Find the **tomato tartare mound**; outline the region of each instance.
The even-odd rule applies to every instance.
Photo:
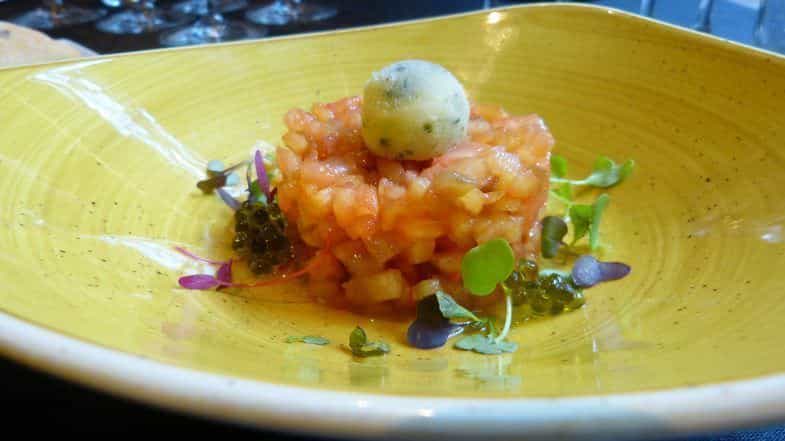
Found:
[[[314,104],[310,112],[294,108],[285,115],[286,132],[276,154],[282,177],[277,190],[279,205],[289,224],[305,244],[321,251],[321,263],[310,271],[308,281],[310,293],[326,300],[354,305],[390,304],[395,307],[413,306],[416,301],[442,289],[465,301],[460,282],[461,257],[471,248],[494,238],[504,238],[509,242],[518,258],[535,260],[539,250],[539,221],[542,217],[549,189],[550,153],[555,141],[541,118],[536,115],[513,116],[497,106],[473,104],[467,126],[467,136],[441,155],[422,161],[384,158],[371,153],[362,137],[362,97],[348,97],[332,103]]]

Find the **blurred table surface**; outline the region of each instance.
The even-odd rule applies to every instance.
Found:
[[[178,414],[127,401],[69,383],[32,370],[0,357],[0,402],[5,410],[3,416],[6,431],[23,428],[26,435],[43,434],[74,435],[139,435],[164,434],[244,437],[259,439],[302,440],[306,438],[289,435],[256,431]],[[488,4],[503,5],[509,2],[477,0],[453,0],[426,2],[411,0],[392,1],[378,0],[355,1],[343,0],[322,0],[336,6],[340,12],[335,18],[314,25],[271,28],[270,35],[283,35],[301,32],[343,28],[389,22],[482,9]],[[92,23],[49,32],[52,37],[70,39],[102,54],[158,48],[158,34],[119,36],[97,32]],[[758,0],[722,0],[716,2],[712,18],[712,31],[719,36],[751,45]],[[656,3],[654,17],[684,26],[690,26],[695,22],[698,0],[661,0]],[[690,441],[767,441],[785,440],[785,426],[690,438]],[[6,20],[36,5],[35,1],[9,0],[0,4],[0,20]],[[595,3],[637,12],[639,0],[600,0]],[[84,5],[98,6],[99,2],[71,0]],[[242,19],[242,12],[226,14],[231,19]],[[172,2],[160,1],[162,7]],[[265,2],[250,2],[257,5]]]

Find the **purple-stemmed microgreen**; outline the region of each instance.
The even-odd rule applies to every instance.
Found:
[[[249,202],[257,202],[267,206],[269,200],[267,195],[262,191],[260,187],[259,182],[255,180],[249,188],[249,194],[248,198]]]
[[[417,303],[416,318],[410,325],[407,332],[407,341],[411,346],[421,349],[430,349],[443,346],[448,339],[462,332],[464,325],[479,319],[452,299],[449,295],[440,291],[435,294],[424,298]],[[460,323],[453,323],[452,318],[462,321]]]
[[[178,282],[181,287],[192,290],[210,290],[224,285],[214,276],[203,274],[197,274],[180,277]]]
[[[271,198],[270,182],[266,170],[262,153],[260,150],[256,150],[254,156],[254,161],[250,164],[246,170],[246,177],[249,195],[248,199],[250,203],[257,202],[267,205]],[[256,179],[253,179],[252,172],[252,165],[256,173]]]
[[[232,196],[223,188],[219,188],[215,190],[219,196],[224,203],[233,210],[237,210],[241,207],[241,203]]]
[[[623,278],[631,272],[631,266],[620,262],[602,262],[589,255],[584,255],[577,259],[571,271],[571,277],[577,287],[584,288],[591,287],[599,283]]]
[[[219,160],[209,160],[206,166],[207,177],[214,177],[224,173],[224,171],[226,168],[223,162]]]
[[[251,188],[255,180],[253,178],[253,173],[254,165],[252,162],[248,162],[246,169],[246,181],[248,192]]]
[[[197,186],[204,194],[209,194],[222,187],[236,185],[239,179],[237,175],[234,171],[248,163],[248,161],[244,161],[222,170],[217,170],[224,165],[218,160],[213,160],[207,163],[207,172],[208,178],[197,182]]]
[[[179,285],[184,288],[194,290],[210,290],[215,288],[219,289],[223,287],[232,286],[232,266],[233,260],[223,261],[218,261],[204,258],[193,253],[182,247],[176,246],[175,250],[184,255],[194,260],[219,267],[215,276],[207,274],[199,274],[184,276],[178,280]]]
[[[254,158],[255,168],[256,168],[257,180],[259,188],[269,199],[270,193],[270,184],[269,180],[264,164],[262,153],[260,150],[256,150]]]
[[[222,261],[218,261],[205,258],[201,257],[189,251],[183,247],[177,246],[173,248],[180,253],[194,260],[199,261],[213,265],[221,265],[227,262]]]
[[[279,274],[272,278],[249,283],[238,283],[233,281],[232,274],[233,259],[226,261],[217,261],[201,257],[192,253],[184,248],[175,246],[175,250],[186,256],[198,261],[219,267],[215,275],[203,274],[184,276],[179,279],[179,285],[186,289],[203,290],[209,290],[215,288],[252,288],[276,285],[286,283],[299,278],[311,272],[314,268],[318,266],[323,255],[319,253],[312,257],[305,266],[297,270]]]
[[[233,259],[230,260],[222,264],[221,265],[216,272],[216,279],[220,282],[230,285],[233,284],[232,268],[233,264]]]

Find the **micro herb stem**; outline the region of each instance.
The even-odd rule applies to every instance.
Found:
[[[503,342],[510,330],[512,321],[512,314],[513,308],[511,295],[505,293],[505,301],[506,313],[504,326],[501,332],[494,340],[495,343]]]

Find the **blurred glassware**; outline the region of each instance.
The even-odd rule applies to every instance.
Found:
[[[756,43],[763,48],[778,52],[785,53],[785,0],[761,0],[761,2],[755,34]]]
[[[160,43],[165,46],[179,46],[212,43],[246,39],[259,38],[268,34],[267,28],[247,24],[240,21],[228,20],[219,12],[220,0],[200,0],[202,4],[195,10],[201,14],[195,23],[185,27],[171,30],[162,34],[159,39]]]
[[[47,30],[62,27],[86,23],[94,21],[100,18],[106,14],[105,10],[99,9],[88,8],[72,5],[62,0],[43,0],[43,6],[24,13],[10,20],[15,24],[28,27]]]
[[[698,7],[698,14],[696,22],[693,26],[693,29],[707,33],[711,33],[711,14],[714,4],[714,0],[700,0]]]
[[[325,20],[334,17],[338,12],[336,8],[326,5],[319,4],[308,0],[275,0],[267,5],[252,9],[246,12],[246,19],[256,24],[280,26],[294,24],[305,24]]]
[[[206,15],[206,12],[202,10],[205,6],[205,2],[202,0],[186,0],[175,3],[172,7],[172,10],[176,13],[180,14],[195,15]],[[217,11],[223,13],[233,12],[241,10],[248,6],[248,2],[245,0],[223,0],[218,2]]]
[[[655,3],[655,0],[641,0],[640,9],[640,14],[644,16],[650,17],[653,16],[653,12]]]
[[[506,6],[521,4],[532,3],[589,3],[596,2],[596,0],[482,0],[482,7],[485,9]]]
[[[119,0],[120,4],[127,6],[126,10],[116,13],[97,23],[96,27],[100,30],[104,32],[123,35],[153,32],[183,24],[188,21],[188,16],[171,14],[157,7],[155,0]],[[102,0],[106,5],[118,5],[118,0]]]

